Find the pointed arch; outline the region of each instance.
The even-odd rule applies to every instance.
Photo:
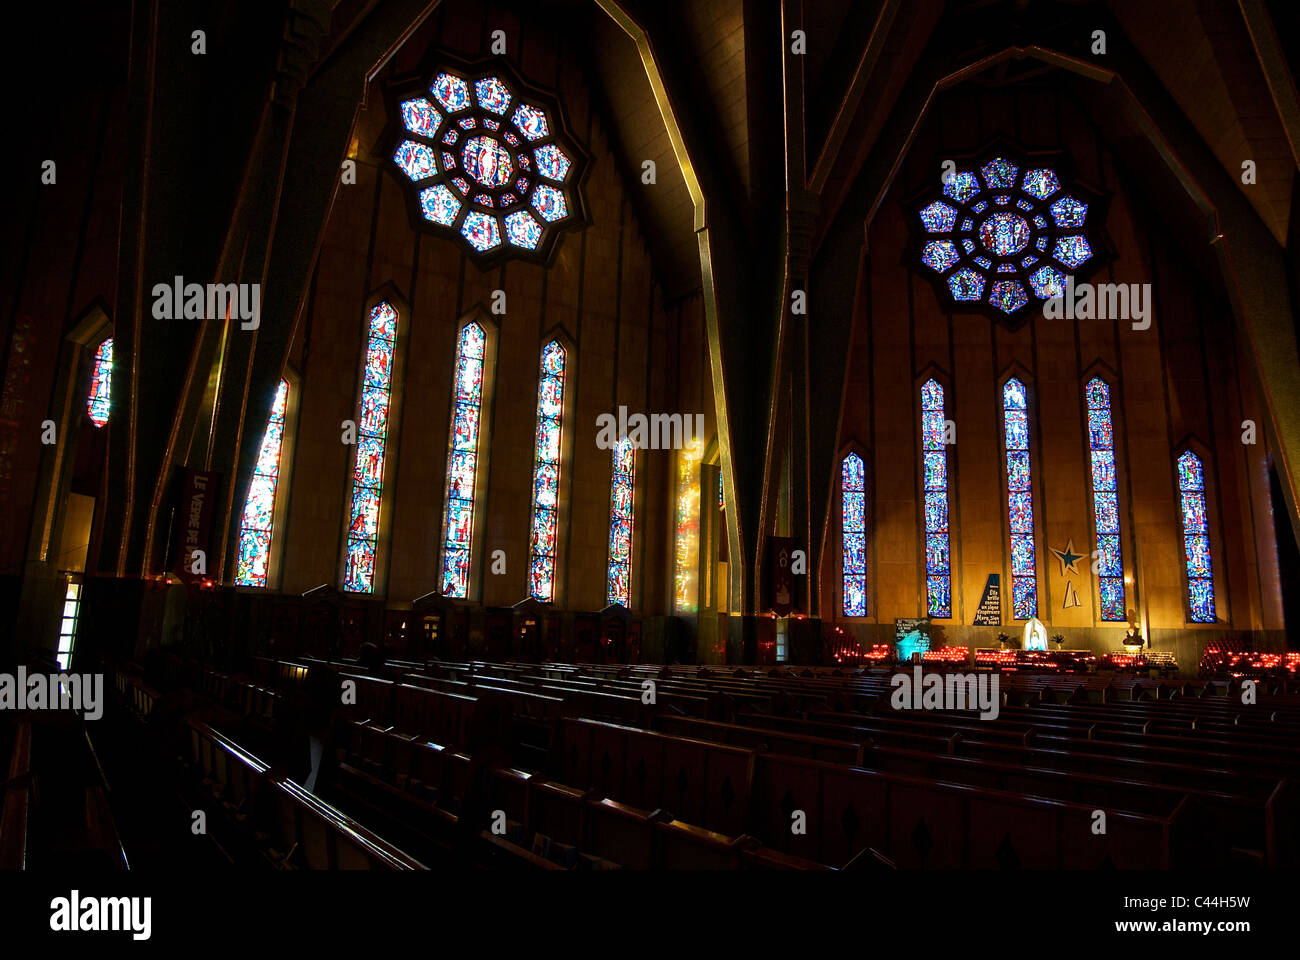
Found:
[[[452,392],[443,519],[441,534],[441,592],[448,597],[470,599],[477,591],[481,561],[483,506],[480,483],[487,475],[488,444],[484,436],[484,426],[491,422],[488,415],[494,396],[494,375],[498,328],[480,308],[462,320],[457,334]]]
[[[1100,373],[1096,373],[1086,382],[1084,389],[1089,455],[1089,468],[1092,503],[1096,572],[1098,579],[1099,613],[1101,621],[1122,622],[1127,621],[1127,593],[1124,574],[1119,487],[1118,459],[1115,447],[1115,431],[1111,382]]]
[[[537,413],[534,437],[534,464],[532,506],[530,517],[528,582],[530,596],[544,602],[556,602],[561,544],[561,518],[565,505],[561,481],[571,444],[570,430],[565,427],[571,420],[574,393],[573,362],[575,353],[572,341],[557,329],[546,338],[540,352]]]
[[[867,506],[867,458],[855,444],[841,456],[839,493],[841,538],[841,611],[844,617],[866,617],[869,611],[867,547],[869,526]]]
[[[1188,619],[1193,623],[1216,623],[1217,615],[1213,552],[1208,492],[1209,485],[1205,460],[1188,444],[1184,444],[1175,460],[1175,470],[1179,496],[1180,523],[1183,543],[1185,594]]]
[[[286,495],[289,453],[292,449],[294,414],[297,408],[297,377],[287,370],[278,385],[261,443],[242,513],[235,563],[235,585],[245,587],[269,587],[278,581],[278,557],[282,553]]]
[[[1036,519],[1033,486],[1033,470],[1030,391],[1026,381],[1016,372],[1002,380],[1000,388],[1000,404],[1003,426],[1004,473],[1008,508],[1008,532],[1010,548],[1010,581],[1013,620],[1027,620],[1037,617],[1039,609],[1036,555]]]
[[[367,301],[359,379],[355,445],[350,488],[350,507],[345,519],[347,526],[342,575],[343,591],[353,593],[375,593],[383,588],[385,561],[382,549],[391,513],[391,496],[384,493],[392,474],[398,423],[401,349],[410,317],[409,309],[390,284]]]
[[[952,575],[950,529],[950,516],[952,497],[948,452],[947,387],[936,373],[923,379],[919,389],[921,416],[921,464],[920,479],[923,503],[922,517],[927,616],[947,620],[952,617]]]

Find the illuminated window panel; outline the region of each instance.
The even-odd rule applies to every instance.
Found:
[[[1012,378],[1003,386],[1003,410],[1011,556],[1011,586],[1013,618],[1021,620],[1037,617],[1037,600],[1032,471],[1026,387],[1018,379]]]
[[[630,604],[630,572],[632,556],[633,521],[635,481],[635,451],[630,439],[624,436],[615,445],[613,453],[608,569],[607,574],[607,603],[618,603],[627,608]]]
[[[395,308],[385,301],[372,308],[370,313],[358,426],[345,565],[344,589],[349,592],[368,593],[373,592],[385,463],[386,443],[390,413],[393,365],[399,316]]]
[[[945,442],[945,391],[935,379],[930,379],[921,387],[922,427],[922,463],[924,482],[925,544],[927,599],[927,614],[931,617],[945,619],[951,617],[951,564],[949,544],[949,505],[947,448]]]
[[[89,418],[97,428],[105,425],[109,420],[110,404],[111,374],[113,361],[113,338],[108,338],[102,342],[96,352],[93,364],[91,389],[87,401],[87,410]]]
[[[1114,431],[1109,385],[1097,376],[1089,381],[1085,390],[1086,395],[1097,558],[1099,565],[1099,586],[1101,619],[1105,621],[1126,621],[1126,595],[1121,547],[1116,460],[1114,448]]]
[[[675,524],[674,587],[674,611],[680,613],[695,613],[698,609],[698,576],[701,499],[700,492],[700,462],[692,451],[683,450],[678,452],[678,465]]]
[[[1184,452],[1178,459],[1177,464],[1190,615],[1191,622],[1212,623],[1216,621],[1212,552],[1210,541],[1204,470],[1202,460],[1189,450]]]
[[[237,559],[236,585],[266,587],[267,583],[268,564],[273,530],[274,511],[280,474],[288,389],[288,383],[282,379],[279,383],[252,477],[242,517]]]
[[[845,616],[861,617],[867,614],[866,593],[867,582],[866,567],[865,467],[862,457],[851,452],[842,462],[841,494],[843,559],[842,567],[843,599],[842,608]]]
[[[555,568],[558,534],[558,493],[559,489],[562,425],[567,354],[563,346],[554,339],[542,349],[538,399],[530,547],[529,579],[531,596],[542,601],[553,601],[555,588]]]
[[[453,402],[452,433],[448,467],[449,483],[443,530],[443,559],[442,592],[446,597],[468,598],[476,481],[478,464],[486,338],[485,330],[478,324],[470,321],[462,329],[458,343]]]
[[[69,580],[65,593],[65,599],[57,645],[57,659],[60,670],[65,671],[69,669],[72,654],[75,643],[79,614],[81,584]]]

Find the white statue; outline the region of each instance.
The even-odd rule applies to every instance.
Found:
[[[1022,648],[1027,651],[1035,650],[1048,651],[1048,637],[1045,626],[1038,618],[1033,618],[1026,624],[1023,635]]]

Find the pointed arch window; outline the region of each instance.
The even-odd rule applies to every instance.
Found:
[[[1210,540],[1204,468],[1201,459],[1188,449],[1180,455],[1177,461],[1190,619],[1197,623],[1213,623],[1216,619],[1212,553]]]
[[[924,498],[927,614],[931,617],[945,619],[951,617],[951,580],[949,524],[948,460],[945,439],[945,391],[941,384],[931,377],[921,387]]]
[[[276,500],[279,483],[289,384],[282,378],[279,383],[259,452],[242,515],[235,582],[242,586],[266,587],[267,583]]]
[[[91,387],[87,400],[87,412],[90,419],[97,428],[102,427],[108,422],[110,410],[111,388],[111,375],[113,360],[113,338],[109,337],[102,341],[95,353],[92,370]]]
[[[1088,418],[1091,481],[1093,493],[1095,545],[1099,567],[1100,618],[1104,621],[1126,621],[1126,596],[1121,546],[1116,459],[1114,449],[1114,430],[1109,385],[1100,377],[1093,377],[1085,387]]]
[[[458,343],[453,403],[452,438],[448,468],[449,481],[443,528],[443,595],[463,599],[468,596],[472,545],[476,482],[479,462],[479,444],[487,334],[477,322],[470,321],[462,328]]]
[[[850,453],[842,461],[841,495],[843,560],[842,565],[843,600],[842,607],[845,616],[863,617],[867,613],[866,590],[867,584],[866,561],[865,466],[863,459],[856,453]]]
[[[381,301],[370,310],[357,434],[345,564],[344,589],[349,592],[368,593],[373,591],[380,526],[380,513],[392,392],[399,314],[390,303]]]
[[[1032,467],[1026,386],[1013,376],[1003,386],[1003,410],[1011,556],[1011,586],[1013,618],[1020,620],[1035,618],[1038,612],[1035,549],[1035,521],[1032,487]]]
[[[538,397],[530,547],[529,583],[531,596],[542,601],[553,601],[555,590],[555,571],[558,537],[559,490],[561,462],[561,446],[567,352],[559,340],[552,340],[542,349]]]
[[[635,449],[629,437],[622,437],[616,443],[613,450],[609,552],[607,574],[607,602],[620,604],[625,607],[630,606],[630,575],[634,518],[635,468]]]

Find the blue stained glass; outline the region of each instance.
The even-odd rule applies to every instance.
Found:
[[[987,201],[979,201],[971,207],[972,212],[977,213],[977,214],[983,211],[987,206]]]
[[[1088,206],[1071,196],[1064,196],[1053,203],[1049,209],[1058,228],[1075,228],[1083,226],[1086,219]]]
[[[1024,219],[1012,212],[1000,211],[993,214],[981,223],[979,230],[980,240],[991,253],[1000,256],[1009,256],[1017,253],[1026,247],[1030,238],[1030,228]]]
[[[532,200],[532,205],[547,222],[554,222],[563,218],[568,215],[567,203],[562,192],[547,184],[540,184],[533,193]]]
[[[1037,262],[1038,258],[1032,255],[1028,255],[1021,260],[1021,266],[1027,268]]]
[[[1021,308],[1029,301],[1021,284],[1014,280],[999,280],[992,284],[989,295],[989,302],[1010,315]]]
[[[1069,235],[1056,239],[1053,255],[1059,262],[1068,267],[1073,268],[1088,260],[1091,255],[1091,248],[1086,238],[1081,235]]]
[[[356,451],[353,472],[353,487],[344,581],[345,591],[369,593],[374,589],[373,576],[378,537],[383,478],[385,474],[386,440],[398,314],[391,304],[380,302],[370,312]]]
[[[943,273],[958,261],[959,255],[953,243],[947,240],[930,242],[925,246],[922,256],[922,262],[938,272]]]
[[[865,511],[865,465],[859,454],[851,453],[843,460],[841,484],[843,591],[843,611],[845,616],[866,616],[866,562],[865,557],[867,534]]]
[[[1098,560],[1099,574],[1104,577],[1123,577],[1123,571],[1120,541],[1117,534],[1104,534],[1097,537]]]
[[[1027,171],[1024,177],[1022,187],[1025,192],[1040,200],[1044,199],[1060,188],[1060,182],[1055,172],[1049,168],[1035,168]]]
[[[1032,491],[1026,490],[1022,491],[1010,491],[1009,496],[1009,524],[1011,533],[1032,534],[1033,526]]]
[[[537,247],[542,235],[542,227],[527,211],[517,211],[505,216],[506,236],[508,241],[515,246],[527,249],[533,249]]]
[[[554,339],[542,349],[539,382],[538,419],[534,451],[534,488],[530,543],[530,592],[536,599],[548,601],[554,600],[555,563],[557,548],[557,507],[550,504],[558,499],[562,422],[567,354],[563,346]]]
[[[1047,236],[1041,236],[1036,239],[1035,244],[1036,248],[1040,251],[1045,251],[1047,246],[1048,240]]]
[[[1189,580],[1189,603],[1191,611],[1191,618],[1193,622],[1212,623],[1216,621],[1213,581],[1208,579]]]
[[[461,159],[464,170],[475,180],[486,187],[495,188],[505,185],[514,175],[513,164],[509,152],[501,142],[492,136],[477,136],[469,139],[461,150]]]
[[[633,515],[635,473],[635,451],[630,438],[622,437],[615,443],[612,455],[609,557],[607,571],[607,602],[629,606],[630,565],[632,557]]]
[[[463,130],[473,130],[477,125],[477,119],[473,117],[468,117],[460,119],[457,123]]]
[[[97,347],[92,369],[92,383],[87,402],[87,414],[96,428],[102,427],[108,422],[110,409],[111,385],[111,374],[113,362],[113,338],[107,338]]]
[[[927,452],[923,454],[924,462],[925,489],[931,489],[947,488],[946,464],[946,452]]]
[[[966,218],[962,220],[961,227],[961,231],[968,232],[973,229],[974,221],[970,218]]]
[[[473,198],[475,203],[487,208],[493,208],[495,205],[495,201],[490,195],[484,194],[478,194]]]
[[[1185,544],[1188,576],[1192,578],[1209,578],[1212,574],[1212,565],[1208,535],[1198,534],[1185,536]]]
[[[463,196],[468,196],[471,189],[469,182],[460,177],[453,177],[451,182],[460,192]]]
[[[1065,295],[1066,277],[1053,267],[1048,265],[1040,268],[1029,276],[1030,283],[1037,297],[1047,300]]]
[[[441,114],[437,110],[427,99],[421,97],[402,102],[400,108],[404,124],[409,131],[423,137],[432,138],[442,120]]]
[[[940,201],[936,201],[923,208],[920,212],[920,217],[927,231],[931,233],[945,233],[951,231],[956,221],[956,210],[950,206]]]
[[[970,301],[977,300],[982,296],[985,280],[979,273],[969,268],[964,268],[957,271],[947,278],[947,282],[954,299],[961,301]]]
[[[1195,455],[1188,451],[1179,458],[1178,463],[1179,487],[1182,492],[1204,490],[1204,477],[1201,462]]]
[[[1099,581],[1102,619],[1106,621],[1122,621],[1126,620],[1124,580],[1117,578],[1102,577]]]
[[[1021,381],[1013,377],[1004,384],[1002,391],[1007,470],[1009,525],[1011,529],[1012,606],[1015,619],[1027,619],[1037,615],[1037,601],[1030,443],[1027,414],[1027,390]]]
[[[945,618],[951,616],[948,508],[947,450],[943,442],[944,428],[944,389],[935,379],[929,379],[921,387],[922,417],[923,463],[925,498],[927,595],[927,610],[930,616]]]
[[[1190,491],[1181,493],[1181,503],[1184,531],[1190,533],[1208,533],[1208,519],[1206,513],[1206,502],[1203,492]]]
[[[1018,166],[1007,159],[997,158],[982,166],[981,171],[988,186],[995,189],[1012,187],[1015,183],[1018,171]],[[1006,197],[1000,197],[998,202],[1006,202]]]
[[[942,409],[922,410],[922,433],[923,449],[928,450],[942,450],[944,446],[944,417]]]
[[[1005,194],[995,195],[994,200],[995,204],[1003,206],[1009,204],[1011,198],[1010,195]]]
[[[925,496],[925,515],[926,527],[928,531],[940,532],[947,531],[949,522],[948,509],[948,500],[946,491],[926,491]]]
[[[1101,616],[1103,620],[1122,621],[1126,619],[1126,601],[1121,548],[1116,459],[1114,452],[1114,434],[1109,387],[1101,377],[1093,377],[1085,387],[1085,400],[1088,410],[1090,458],[1096,540],[1100,569]]]
[[[1119,525],[1117,494],[1113,492],[1098,492],[1094,493],[1095,514],[1097,531],[1101,533],[1118,533]]]
[[[431,91],[438,102],[449,112],[457,112],[469,106],[468,86],[462,78],[444,72],[439,74],[431,85]]]
[[[494,248],[500,244],[500,226],[496,217],[477,211],[471,211],[466,217],[460,231],[467,241],[477,250],[481,252]]]
[[[975,263],[985,269],[990,269],[992,266],[992,260],[985,256],[980,255],[973,258]]]
[[[564,181],[571,166],[571,161],[561,149],[551,142],[534,150],[534,155],[538,172],[544,176],[556,181]]]
[[[943,193],[949,197],[960,202],[965,202],[978,193],[981,188],[978,178],[972,172],[964,171],[952,174],[943,185]]]
[[[947,618],[951,616],[951,589],[949,577],[945,576],[929,576],[927,580],[927,594],[928,600],[927,615],[936,618]]]
[[[449,596],[457,596],[456,591],[460,589],[459,585],[468,583],[470,572],[470,552],[468,548],[454,547],[447,547],[444,552],[443,571],[443,594]]]
[[[998,264],[997,268],[997,272],[1001,274],[1012,274],[1016,272],[1016,268],[1013,263],[1006,262]],[[1014,294],[1012,294],[1012,295],[1014,299]]]
[[[461,451],[453,450],[451,457],[449,497],[467,500],[472,500],[474,496],[474,486],[477,462],[476,452],[470,451]]]
[[[266,587],[268,567],[285,426],[288,386],[286,380],[280,380],[260,448],[242,517],[237,555],[236,585]]]
[[[522,103],[517,106],[512,118],[513,122],[523,135],[531,142],[546,137],[549,133],[546,116],[543,110]]]
[[[477,100],[480,106],[496,114],[504,114],[512,98],[510,93],[504,84],[497,77],[486,77],[475,82],[475,92]]]
[[[394,155],[394,160],[412,181],[417,181],[426,179],[436,173],[435,155],[432,149],[422,144],[407,139],[399,145]]]
[[[1016,206],[1020,209],[1027,212],[1032,212],[1035,208],[1033,203],[1022,199],[1017,201]]]
[[[458,129],[450,128],[443,135],[442,142],[447,145],[454,145],[459,139],[460,134]]]

